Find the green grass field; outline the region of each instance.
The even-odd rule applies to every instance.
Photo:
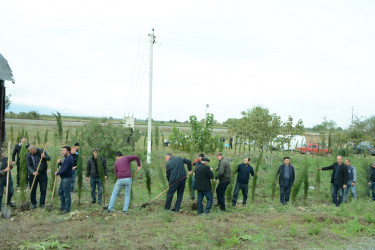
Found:
[[[128,215],[121,212],[124,196],[118,197],[116,203],[114,214],[103,213],[102,205],[91,205],[89,183],[84,179],[84,188],[80,207],[77,203],[77,193],[72,194],[72,212],[67,215],[59,215],[59,199],[57,195],[53,202],[55,210],[49,212],[45,209],[38,208],[34,210],[24,211],[12,208],[12,218],[0,221],[1,249],[55,249],[59,248],[88,249],[112,248],[117,249],[163,249],[167,248],[178,249],[266,249],[295,248],[299,249],[314,248],[355,248],[372,249],[375,244],[375,203],[367,196],[368,188],[364,172],[375,158],[356,155],[350,157],[358,172],[357,189],[358,201],[353,201],[349,195],[349,202],[338,207],[331,205],[331,188],[330,181],[331,171],[321,172],[321,181],[319,195],[316,180],[316,168],[331,165],[334,161],[335,156],[315,156],[284,152],[265,153],[260,166],[254,202],[243,206],[232,207],[227,200],[227,212],[222,212],[214,207],[209,215],[197,216],[197,212],[192,209],[192,202],[187,181],[181,212],[177,213],[164,211],[165,194],[145,209],[141,209],[141,205],[161,193],[166,185],[165,180],[159,176],[165,166],[164,155],[170,149],[161,147],[154,150],[151,165],[152,189],[150,197],[147,191],[144,171],[140,171],[133,180],[133,195]],[[278,185],[274,199],[272,199],[272,188],[273,176],[285,155],[291,156],[291,164],[295,167],[297,181],[306,163],[309,170],[309,183],[308,194],[305,201],[303,188],[299,191],[295,203],[284,206],[280,205]],[[252,158],[251,166],[255,167],[255,160],[259,153],[253,151],[249,154],[234,155],[234,151],[226,149],[223,156],[230,158],[232,170],[246,155]],[[115,180],[113,166],[109,166],[109,179],[106,185],[107,190],[106,199],[108,203]],[[19,193],[17,189],[13,199],[18,207],[20,206]],[[217,161],[212,154],[207,156],[211,159],[210,166],[216,167]],[[46,205],[50,202],[51,187],[49,182]],[[57,153],[60,149],[49,145],[48,151]],[[174,155],[188,157],[187,153],[173,152]],[[141,139],[137,148],[143,150],[143,140]],[[16,172],[13,168],[12,173],[15,182]],[[240,192],[239,203],[243,198]],[[231,181],[235,183],[235,176]]]

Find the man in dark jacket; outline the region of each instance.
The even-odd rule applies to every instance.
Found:
[[[11,175],[11,171],[12,165],[8,166],[8,159],[5,155],[5,151],[1,150],[0,167],[0,210],[1,210],[3,194],[4,194],[4,189],[6,188],[7,180],[7,174],[9,171],[9,178],[8,193],[8,197],[7,204],[11,207],[15,207],[15,206],[11,201],[13,194],[14,194],[13,183]]]
[[[372,162],[372,163],[369,168],[367,172],[368,185],[370,186],[370,191],[372,191],[372,200],[375,201],[375,162]]]
[[[64,146],[62,149],[62,154],[65,158],[63,162],[59,159],[57,164],[61,165],[60,169],[59,170],[55,172],[55,176],[60,175],[61,180],[59,188],[58,193],[60,197],[61,204],[61,208],[60,209],[62,214],[65,214],[70,212],[71,206],[71,195],[70,190],[72,179],[73,170],[74,162],[73,158],[70,153],[72,149],[68,146]]]
[[[165,206],[165,210],[170,210],[170,208],[174,194],[177,190],[177,199],[174,207],[171,211],[178,212],[182,201],[185,187],[186,178],[187,178],[185,169],[184,164],[186,164],[188,168],[188,172],[190,176],[192,170],[191,161],[187,159],[179,157],[172,157],[172,154],[168,153],[164,156],[167,162],[166,167],[166,171],[167,179],[169,183],[169,188],[168,192]]]
[[[204,213],[209,213],[212,206],[213,200],[212,188],[210,179],[213,179],[213,169],[208,166],[209,159],[205,157],[202,157],[199,164],[198,163],[194,171],[195,173],[195,187],[197,191],[198,189],[198,194],[197,207],[198,215],[203,213],[203,199],[205,196],[207,200],[207,204]]]
[[[22,136],[19,143],[15,145],[12,155],[12,159],[13,165],[16,164],[17,166],[17,187],[21,186],[20,185],[20,156],[19,156],[22,146],[22,144],[26,144],[25,145],[27,149],[29,146],[29,144],[27,142],[27,138],[23,136]],[[17,157],[17,161],[16,159]]]
[[[284,157],[283,160],[284,160],[284,164],[280,165],[276,174],[276,178],[279,174],[280,197],[280,202],[284,205],[286,205],[289,200],[290,192],[292,186],[293,186],[295,179],[295,173],[294,168],[290,163],[290,158],[288,157]]]
[[[35,182],[32,190],[31,191],[31,198],[32,208],[35,209],[37,204],[36,197],[36,192],[38,184],[40,189],[40,207],[44,207],[48,182],[47,169],[48,166],[47,161],[50,161],[50,157],[45,150],[43,154],[43,149],[37,149],[37,147],[33,145],[28,147],[29,152],[26,157],[26,163],[29,174],[29,184],[31,189],[31,187],[35,177]],[[41,164],[38,171],[37,170],[40,161],[41,159]]]
[[[332,196],[333,204],[334,204],[338,207],[342,203],[343,199],[344,191],[347,187],[348,180],[348,169],[344,163],[343,164],[343,160],[342,156],[338,155],[335,163],[329,166],[321,168],[318,168],[318,170],[333,170],[331,178],[332,188]],[[339,193],[339,198],[337,201],[337,193]]]
[[[231,177],[231,172],[230,167],[229,160],[223,157],[222,153],[219,152],[215,154],[218,161],[219,161],[217,170],[217,174],[214,180],[215,183],[217,179],[218,181],[219,179],[219,183],[216,189],[218,204],[215,206],[220,206],[221,211],[225,211],[225,193],[227,188],[230,183]]]
[[[243,203],[241,204],[245,205],[247,200],[248,192],[248,185],[250,177],[250,173],[253,177],[254,176],[254,172],[252,166],[248,163],[250,163],[250,159],[251,158],[247,157],[244,159],[244,163],[238,165],[236,170],[234,174],[238,173],[234,192],[233,196],[232,205],[236,206],[237,201],[240,189],[242,191],[243,199]]]
[[[195,184],[195,175],[193,174],[192,178],[192,182],[191,199],[194,200],[195,198],[195,189],[196,191]],[[201,160],[204,156],[205,157],[203,153],[201,153],[197,159],[192,163],[192,166],[196,168],[201,162]]]
[[[96,150],[93,150],[92,153],[93,156],[89,159],[87,163],[86,174],[86,181],[90,180],[91,192],[92,200],[92,204],[96,203],[96,185],[98,188],[98,204],[102,206],[102,182],[100,178],[98,166],[98,162],[97,160],[98,154]],[[104,170],[104,176],[106,180],[107,178],[107,172],[106,159],[103,157],[99,157],[101,158],[101,162]]]
[[[77,146],[73,146],[71,149],[71,155],[73,158],[74,162],[73,173],[71,187],[71,192],[74,192],[75,181],[77,176],[77,167],[78,157]]]

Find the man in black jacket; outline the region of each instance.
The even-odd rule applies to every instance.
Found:
[[[213,200],[212,188],[210,179],[213,179],[213,169],[208,166],[209,159],[205,157],[202,157],[200,163],[196,165],[195,174],[195,187],[198,192],[197,208],[198,214],[198,215],[203,213],[203,199],[205,196],[207,200],[207,204],[205,210],[205,214],[209,213],[212,206]]]
[[[332,188],[332,196],[333,204],[334,204],[338,207],[342,203],[343,199],[344,190],[346,189],[348,180],[348,169],[346,166],[343,162],[343,160],[342,156],[338,155],[335,163],[329,166],[321,168],[318,168],[318,170],[333,170],[331,178]],[[337,193],[339,193],[339,198],[337,201]]]
[[[253,177],[254,175],[253,167],[250,164],[250,158],[246,156],[243,163],[238,165],[236,170],[233,175],[236,173],[238,173],[236,182],[232,201],[232,206],[236,206],[237,201],[240,189],[242,191],[243,199],[243,203],[241,204],[245,205],[247,200],[248,194],[248,185],[250,178],[250,173]]]
[[[188,175],[192,174],[192,165],[190,160],[184,158],[178,157],[172,157],[172,154],[168,153],[164,156],[167,162],[166,167],[166,171],[167,179],[169,183],[169,188],[166,199],[165,210],[170,210],[171,205],[174,194],[177,190],[177,199],[174,207],[171,211],[179,212],[180,207],[183,197],[185,186],[186,179],[187,177],[185,168],[183,164],[186,164],[188,168]]]
[[[20,185],[20,156],[19,156],[22,146],[22,144],[26,144],[25,145],[27,149],[29,146],[29,144],[27,142],[27,138],[23,136],[22,136],[19,143],[15,145],[12,155],[12,159],[13,165],[16,164],[17,166],[17,187],[21,186]],[[17,161],[16,159],[17,156]]]
[[[35,176],[35,183],[31,192],[31,198],[32,208],[35,209],[37,203],[36,198],[36,194],[37,186],[39,183],[40,191],[40,207],[44,207],[45,203],[46,194],[48,181],[47,170],[48,165],[47,163],[50,159],[50,157],[45,150],[44,154],[42,149],[38,149],[36,146],[32,145],[28,148],[29,152],[26,157],[26,161],[27,167],[29,174],[29,184],[31,189],[31,187]],[[41,159],[41,164],[37,173],[37,169]]]
[[[370,188],[369,193],[371,190],[372,194],[372,200],[375,201],[375,162],[371,162],[373,163],[369,166],[369,168],[367,172],[368,186],[369,184]],[[370,196],[370,193],[369,194]]]
[[[284,160],[284,164],[280,165],[276,174],[276,178],[279,174],[280,197],[280,202],[284,205],[286,205],[289,200],[290,192],[295,180],[295,173],[294,168],[290,163],[290,158],[288,157],[284,157],[283,160]]]
[[[98,204],[102,206],[102,182],[101,182],[98,168],[98,164],[97,160],[98,154],[96,150],[92,151],[93,156],[89,159],[87,163],[86,174],[86,181],[90,180],[91,192],[92,200],[92,204],[96,203],[96,186],[98,186]],[[101,162],[104,170],[104,176],[106,180],[107,178],[107,172],[106,159],[103,157],[99,157],[101,158]]]
[[[14,194],[13,183],[11,175],[11,171],[12,165],[8,166],[8,159],[5,155],[5,151],[1,150],[0,167],[0,209],[1,209],[4,190],[5,187],[6,189],[7,179],[7,173],[9,170],[9,178],[8,193],[8,197],[7,204],[11,207],[15,207],[15,206],[11,201],[13,194]]]

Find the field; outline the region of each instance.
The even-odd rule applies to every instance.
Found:
[[[209,215],[198,216],[192,208],[193,202],[190,198],[189,186],[187,181],[181,212],[177,213],[164,211],[165,195],[143,210],[141,205],[161,193],[166,185],[165,180],[159,176],[165,164],[163,155],[170,150],[161,146],[153,151],[151,175],[152,179],[151,195],[147,193],[144,171],[140,171],[133,180],[133,193],[130,210],[127,214],[122,214],[123,195],[117,199],[114,214],[103,213],[102,207],[96,204],[92,205],[88,182],[84,180],[83,197],[79,206],[77,202],[77,193],[72,194],[72,213],[60,216],[58,210],[60,202],[57,196],[53,203],[55,208],[52,212],[39,208],[28,211],[12,208],[12,218],[0,221],[1,249],[52,249],[56,248],[91,249],[109,248],[118,249],[163,249],[167,248],[196,249],[232,249],[339,248],[359,248],[370,249],[375,246],[375,204],[367,195],[368,188],[364,173],[374,157],[355,155],[350,157],[358,172],[357,193],[359,197],[356,202],[349,196],[349,202],[337,207],[331,205],[330,171],[321,172],[320,190],[316,181],[316,168],[331,165],[335,160],[335,156],[325,156],[301,155],[297,153],[267,152],[262,158],[259,170],[254,202],[250,202],[251,196],[246,206],[231,207],[231,203],[227,201],[227,212],[221,212],[214,207]],[[309,171],[309,183],[305,200],[303,187],[299,192],[294,203],[283,207],[278,200],[279,194],[277,185],[274,200],[272,196],[273,177],[285,154],[291,156],[291,163],[296,169],[297,181],[306,165]],[[252,158],[251,164],[254,168],[260,152],[252,150],[240,155],[234,155],[234,150],[224,149],[224,156],[230,158],[232,170],[246,155]],[[43,135],[43,123],[39,125],[17,124],[17,120],[12,122],[16,132],[24,126],[29,131],[35,131],[36,126]],[[115,180],[114,173],[110,171],[106,198],[108,202]],[[216,167],[217,161],[213,155],[207,155],[211,160],[210,165]],[[80,125],[66,123],[65,126],[72,131]],[[18,189],[13,199],[18,207],[20,206]],[[189,157],[186,153],[172,152],[175,155]],[[51,190],[47,191],[47,205],[50,201]],[[54,152],[59,150],[49,145],[48,151]],[[52,134],[54,130],[52,123],[49,128]],[[139,150],[143,149],[143,145],[137,145]],[[12,173],[15,182],[15,168]],[[242,194],[237,203],[241,204]],[[235,182],[234,176],[231,183]]]

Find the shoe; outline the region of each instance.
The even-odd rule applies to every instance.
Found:
[[[46,206],[44,204],[39,206],[40,208],[44,208]]]
[[[69,211],[64,210],[59,213],[62,215],[67,214],[71,211]]]
[[[14,203],[10,202],[8,204],[9,207],[15,208],[16,206]]]
[[[214,204],[214,207],[217,207],[221,205],[217,203],[218,204]]]
[[[97,201],[92,201],[91,204],[95,204],[96,202]]]
[[[36,209],[36,204],[32,204],[32,209]]]

